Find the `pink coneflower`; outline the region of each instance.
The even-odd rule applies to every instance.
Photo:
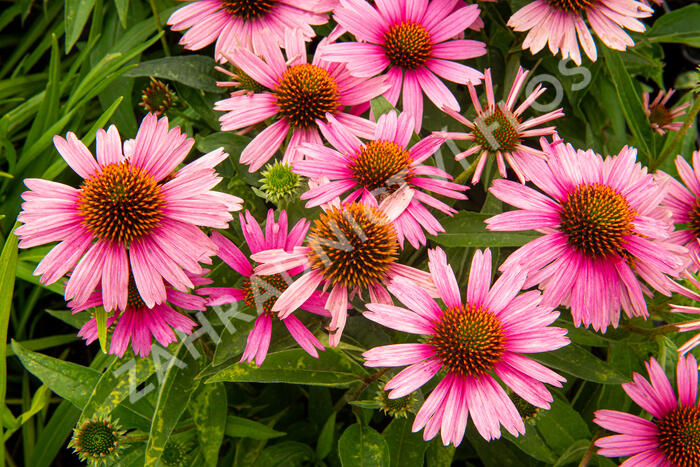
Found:
[[[371,301],[390,304],[392,301],[384,286],[393,279],[400,276],[409,278],[429,290],[436,290],[428,273],[397,263],[399,248],[396,231],[385,211],[369,203],[357,203],[341,204],[337,202],[331,206],[315,221],[304,247],[295,247],[291,253],[281,249],[264,251],[251,256],[253,260],[262,264],[254,270],[255,274],[264,275],[277,274],[303,266],[307,271],[286,289],[273,306],[271,311],[278,311],[280,318],[285,319],[310,297],[321,284],[324,290],[331,289],[324,307],[331,315],[329,343],[333,346],[338,345],[347,317],[348,300],[367,291]],[[383,205],[391,215],[393,208]]]
[[[318,47],[311,64],[307,63],[305,47],[297,38],[288,37],[286,52],[290,59],[286,64],[281,49],[276,46],[267,48],[261,52],[262,59],[245,49],[238,49],[231,53],[230,61],[252,79],[268,89],[262,92],[237,94],[216,103],[215,110],[226,111],[220,118],[222,131],[237,130],[273,117],[278,120],[257,135],[241,154],[240,162],[250,165],[249,170],[254,172],[264,165],[280,147],[291,130],[291,136],[284,154],[283,162],[290,162],[301,157],[297,150],[302,142],[322,143],[318,130],[318,122],[325,121],[327,114],[331,114],[357,136],[370,137],[374,134],[375,123],[344,111],[345,107],[365,103],[384,92],[388,87],[383,78],[365,79],[351,76],[344,65],[326,62],[319,57],[325,46],[325,39]]]
[[[445,140],[429,136],[408,149],[409,140],[413,134],[413,119],[405,112],[398,116],[394,110],[379,117],[374,137],[364,144],[329,116],[329,123],[320,125],[321,132],[334,149],[317,144],[302,145],[300,151],[306,156],[306,160],[293,162],[293,170],[297,173],[315,179],[325,175],[331,181],[301,195],[302,200],[309,199],[305,207],[317,206],[330,201],[341,194],[351,191],[344,202],[373,198],[376,204],[389,196],[398,196],[397,191],[407,185],[404,209],[393,222],[401,247],[405,236],[416,249],[427,241],[422,229],[435,236],[445,230],[426,208],[424,203],[450,215],[457,211],[420,189],[457,199],[466,199],[466,195],[460,192],[468,187],[447,181],[451,176],[442,170],[421,163],[433,155]]]
[[[270,344],[273,316],[272,306],[293,280],[291,276],[301,272],[302,268],[293,269],[284,274],[260,276],[253,273],[253,268],[243,252],[219,232],[212,232],[212,239],[219,248],[218,256],[229,266],[245,278],[240,288],[201,288],[198,293],[209,296],[208,305],[212,306],[243,301],[250,307],[256,310],[258,315],[252,331],[248,336],[247,343],[241,361],[255,362],[259,367],[266,357]],[[269,250],[280,249],[289,252],[303,243],[309,224],[304,218],[300,220],[288,232],[287,214],[283,209],[279,215],[279,221],[275,223],[273,210],[269,210],[264,234],[257,222],[247,210],[244,216],[239,214],[242,230],[251,254]],[[317,338],[292,314],[281,321],[298,344],[312,356],[318,358],[317,349],[325,350]],[[330,316],[323,308],[325,297],[315,291],[299,308],[324,316]]]
[[[700,173],[700,151],[694,151],[692,168],[682,156],[677,156],[675,164],[683,185],[673,177],[668,176],[669,186],[668,193],[663,203],[672,212],[672,219],[675,224],[687,224],[688,228],[684,229],[679,228],[670,234],[670,241],[685,246],[689,251],[691,259],[695,262],[694,270],[700,266]]]
[[[174,305],[187,310],[200,311],[206,311],[205,298],[172,289],[171,287],[166,287],[166,302],[149,307],[143,302],[131,275],[129,279],[127,303],[123,310],[119,310],[107,317],[107,325],[108,329],[116,322],[110,345],[109,353],[122,357],[126,351],[130,340],[135,354],[144,357],[148,356],[151,350],[153,336],[164,347],[177,340],[173,328],[186,334],[191,334],[193,327],[198,324],[170,306]],[[98,290],[91,294],[87,301],[81,305],[77,305],[72,301],[68,303],[69,308],[75,313],[103,305],[102,293]],[[87,345],[98,339],[96,320],[93,316],[81,329],[78,336],[86,340]],[[210,284],[211,280],[188,273],[188,277],[195,286]]]
[[[675,93],[675,89],[669,89],[668,92],[660,89],[653,101],[649,101],[649,92],[643,92],[643,103],[644,111],[648,118],[651,126],[659,135],[665,135],[665,130],[672,131],[678,131],[683,127],[683,122],[674,122],[675,119],[685,114],[685,110],[691,105],[691,102],[687,102],[674,108],[670,108],[666,105],[673,94]]]
[[[328,20],[326,13],[333,9],[334,1],[304,0],[198,0],[179,9],[171,15],[167,22],[175,32],[188,29],[179,42],[188,50],[199,50],[216,41],[215,58],[220,61],[224,59],[224,54],[238,47],[243,47],[258,52],[269,46],[277,47],[283,45],[285,35],[290,32],[307,41],[316,35],[310,25],[324,25]]]
[[[561,50],[562,58],[571,58],[578,66],[582,62],[578,44],[579,40],[586,55],[594,62],[597,58],[597,50],[592,36],[584,20],[584,16],[596,34],[607,47],[621,51],[634,45],[633,40],[624,32],[624,28],[637,32],[643,32],[646,26],[636,19],[650,17],[654,9],[643,3],[633,0],[535,0],[522,8],[512,15],[507,24],[516,31],[529,31],[522,45],[523,49],[530,49],[532,54],[538,53],[548,42],[550,51],[555,55]]]
[[[480,10],[477,5],[465,5],[454,11],[455,2],[426,2],[399,0],[378,1],[374,7],[364,0],[340,0],[339,6],[334,9],[334,19],[360,41],[330,44],[324,51],[324,59],[346,63],[350,72],[357,76],[368,77],[378,75],[388,68],[386,75],[391,85],[390,89],[383,95],[395,106],[401,93],[403,110],[413,117],[416,132],[421,129],[423,110],[423,92],[439,108],[445,106],[459,110],[459,104],[449,89],[436,75],[453,82],[464,84],[471,82],[478,83],[483,76],[479,71],[454,61],[477,57],[486,54],[485,43],[471,40],[449,40],[478,20]]]
[[[560,388],[564,378],[521,354],[551,351],[567,345],[566,330],[548,326],[558,317],[558,313],[538,306],[541,298],[539,291],[531,291],[518,295],[525,281],[525,272],[512,270],[504,274],[491,286],[491,250],[475,251],[471,267],[465,302],[460,298],[461,294],[452,268],[448,265],[445,253],[439,248],[428,251],[430,272],[444,306],[440,306],[420,286],[398,279],[389,285],[389,289],[407,308],[380,303],[368,303],[364,317],[396,330],[424,336],[426,342],[389,345],[374,348],[364,353],[367,366],[408,366],[386,384],[391,399],[403,397],[420,388],[439,372],[444,371],[444,375],[417,414],[413,426],[414,432],[424,428],[424,440],[432,439],[440,429],[443,443],[458,445],[462,441],[469,413],[478,431],[486,440],[500,438],[500,424],[514,436],[525,433],[524,423],[515,406],[502,387],[494,378],[494,374],[510,389],[532,405],[548,409],[553,399],[543,382]]]
[[[595,412],[594,422],[603,428],[621,434],[604,437],[595,441],[599,455],[609,457],[622,457],[631,456],[621,466],[655,467],[659,466],[678,467],[696,467],[700,464],[700,407],[697,403],[698,377],[698,366],[694,356],[679,356],[676,372],[677,396],[663,369],[654,358],[645,363],[650,380],[637,373],[633,373],[633,382],[622,384],[622,388],[637,405],[653,416],[651,420],[627,413],[614,410],[599,410]]]
[[[198,226],[226,228],[232,217],[229,212],[240,209],[242,200],[234,196],[210,190],[221,180],[213,168],[228,156],[220,148],[177,170],[195,142],[176,127],[169,131],[167,119],[148,114],[142,123],[135,140],[129,145],[129,156],[123,155],[119,133],[113,125],[106,131],[98,130],[96,138],[97,162],[85,145],[70,131],[65,139],[55,135],[54,144],[69,166],[84,179],[80,189],[42,179],[26,179],[25,184],[30,190],[22,194],[24,201],[18,220],[25,224],[15,229],[22,249],[53,242],[60,241],[38,265],[35,272],[46,285],[57,281],[75,266],[66,286],[66,299],[74,299],[77,306],[84,303],[101,282],[102,298],[106,310],[126,308],[130,270],[143,302],[150,308],[166,299],[164,280],[177,290],[185,291],[194,285],[185,273],[200,274],[202,269],[199,263],[208,261],[216,252],[216,247]]]
[[[547,162],[534,158],[527,171],[529,177],[545,194],[523,185],[505,180],[496,180],[490,190],[496,197],[521,209],[497,215],[486,221],[490,230],[516,231],[534,229],[545,234],[517,250],[501,265],[502,272],[523,266],[528,272],[527,288],[538,283],[543,292],[543,304],[549,306],[570,305],[575,325],[590,326],[604,332],[609,324],[618,326],[621,307],[628,316],[648,316],[644,293],[651,294],[635,273],[655,289],[666,295],[670,295],[671,282],[667,275],[677,276],[683,268],[685,249],[666,241],[673,227],[668,210],[659,207],[667,189],[636,162],[636,149],[624,147],[617,156],[603,158],[592,151],[574,150],[572,146],[557,140],[551,147],[543,140],[542,147],[549,155]]]
[[[437,132],[433,135],[450,139],[471,141],[475,144],[469,149],[455,156],[457,161],[480,152],[472,180],[473,185],[478,183],[488,155],[495,156],[500,174],[503,178],[507,177],[505,162],[506,160],[523,184],[527,180],[523,168],[532,157],[544,157],[543,152],[523,144],[523,138],[555,134],[556,130],[554,126],[539,128],[534,128],[544,123],[565,116],[561,108],[535,118],[522,121],[522,113],[547,89],[540,85],[514,110],[515,103],[529,73],[520,67],[505,103],[496,103],[493,88],[490,69],[485,70],[485,86],[488,108],[482,108],[473,85],[468,83],[469,93],[477,114],[473,122],[469,120],[456,111],[448,108],[443,108],[444,111],[461,123],[468,127],[469,133]]]

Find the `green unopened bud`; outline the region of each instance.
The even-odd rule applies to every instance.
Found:
[[[68,447],[72,447],[82,462],[86,462],[90,465],[96,465],[105,464],[118,458],[121,445],[121,438],[124,432],[120,430],[116,422],[112,422],[109,418],[96,417],[86,421],[74,428],[73,435]]]
[[[298,196],[301,183],[301,177],[292,171],[290,165],[281,163],[277,161],[273,164],[267,164],[262,174],[263,178],[259,181],[262,183],[260,189],[267,201],[271,201],[276,204],[293,200]]]
[[[185,444],[177,441],[170,440],[166,444],[160,459],[162,464],[171,467],[175,467],[184,466],[188,452],[190,451]]]

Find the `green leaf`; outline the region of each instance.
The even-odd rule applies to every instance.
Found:
[[[461,211],[454,216],[441,219],[445,232],[429,238],[443,246],[450,247],[516,247],[521,246],[542,235],[531,231],[515,232],[499,232],[486,230],[485,220],[493,216],[493,214],[472,212],[473,211]]]
[[[78,419],[80,412],[73,404],[66,400],[60,403],[47,423],[39,434],[36,442],[36,446],[41,446],[41,449],[35,449],[32,453],[26,465],[29,467],[48,467],[54,465],[54,460],[58,453],[64,446],[71,431]]]
[[[177,346],[170,347],[173,353],[165,365],[163,379],[158,391],[158,396],[145,454],[145,466],[154,466],[159,459],[174,427],[187,406],[190,399],[200,382],[193,380],[199,369],[199,364],[186,349],[183,343],[179,342]],[[159,373],[162,369],[156,368]]]
[[[198,433],[199,445],[202,451],[206,465],[216,467],[227,422],[227,400],[225,386],[219,382],[214,384],[200,385],[200,389],[195,395],[189,408],[192,418]]]
[[[559,467],[573,463],[581,459],[590,446],[591,441],[586,439],[583,439],[573,442],[567,449],[557,460],[554,464],[554,467]]]
[[[646,33],[645,38],[652,42],[680,43],[688,45],[692,47],[700,47],[700,4],[692,4],[669,12],[660,17]]]
[[[12,308],[12,302],[18,253],[17,245],[18,240],[14,233],[10,233],[6,240],[0,255],[0,292],[0,366],[0,406],[5,406],[5,401],[7,390],[7,366],[6,351],[7,333],[10,316]],[[5,459],[5,449],[3,444],[0,448],[0,465],[4,465]],[[0,427],[0,436],[3,430]],[[18,223],[16,223],[13,229],[17,227]]]
[[[75,333],[63,334],[17,342],[25,348],[29,350],[35,351],[67,344],[79,340]],[[7,351],[7,356],[11,356],[15,354],[10,347]]]
[[[526,454],[536,459],[550,464],[555,462],[556,458],[554,454],[548,446],[535,427],[535,421],[525,421],[526,431],[525,435],[520,435],[516,437],[507,432],[504,433],[504,437],[510,441]]]
[[[89,419],[96,415],[107,415],[117,408],[129,395],[131,391],[153,374],[155,370],[152,360],[147,358],[141,359],[119,359],[114,356],[108,356],[112,361],[102,374],[92,391],[80,417],[80,422]]]
[[[168,57],[142,62],[136,67],[124,74],[125,77],[154,77],[166,79],[178,82],[194,88],[209,92],[218,93],[222,93],[226,90],[216,85],[216,76],[214,68],[216,64],[215,60],[209,57],[201,55],[187,55],[181,56]]]
[[[412,433],[411,428],[412,422],[405,418],[396,418],[385,428],[382,434],[387,443],[390,454],[390,466],[395,467],[422,465],[425,452],[429,446],[422,438],[421,433]]]
[[[536,427],[542,437],[550,447],[557,455],[561,455],[573,444],[578,440],[585,439],[590,440],[591,435],[587,425],[581,416],[568,402],[556,397],[549,410],[540,410],[536,417]]]
[[[224,381],[233,382],[254,382],[303,384],[319,386],[340,387],[345,387],[365,377],[367,373],[363,367],[356,363],[339,350],[331,348],[319,353],[318,359],[312,357],[301,349],[287,350],[268,354],[264,366],[258,367],[251,363],[235,363],[219,371],[207,380],[207,383]]]
[[[609,73],[617,92],[618,100],[629,128],[635,138],[635,145],[641,153],[641,160],[644,165],[652,160],[653,155],[651,153],[648,142],[651,141],[651,128],[644,113],[642,102],[638,93],[634,86],[631,78],[625,67],[619,52],[610,49],[606,47],[601,47],[605,56],[605,60]]]
[[[390,464],[390,454],[388,445],[384,438],[376,431],[370,427],[359,423],[355,423],[345,430],[338,442],[338,452],[342,467],[388,467]]]
[[[396,109],[385,97],[380,95],[371,100],[370,103],[371,109],[375,119],[384,114]]]
[[[129,4],[129,0],[114,0],[116,8],[119,18],[121,24],[125,30],[127,26],[128,10]]]
[[[307,445],[299,442],[291,441],[285,441],[268,447],[264,450],[253,466],[258,467],[281,466],[289,467],[300,467],[310,465],[315,456],[313,450]]]
[[[606,384],[620,384],[629,381],[629,379],[609,365],[608,363],[596,357],[584,348],[572,343],[564,347],[553,351],[534,354],[529,355],[533,360],[587,381]]]
[[[331,452],[335,435],[335,430],[336,412],[332,412],[323,427],[317,440],[316,451],[319,459],[325,459]]]
[[[33,352],[25,348],[13,339],[11,346],[25,368],[50,388],[55,393],[61,397],[70,401],[77,407],[82,409],[88,400],[93,388],[100,378],[101,373],[94,369]]]
[[[263,440],[280,437],[286,435],[286,433],[275,430],[262,423],[253,421],[245,418],[229,415],[226,420],[226,426],[225,435],[236,438],[248,438],[260,440]]]
[[[442,443],[440,437],[437,437],[427,443],[428,445],[425,458],[426,462],[426,467],[439,467],[452,465],[452,463],[456,449],[453,445],[445,446]]]
[[[102,306],[96,308],[94,314],[96,321],[96,325],[98,333],[98,338],[101,349],[103,353],[107,354],[107,313]]]
[[[68,54],[78,39],[81,34],[94,6],[96,0],[65,0],[65,4],[66,54]]]
[[[37,413],[43,409],[48,405],[50,399],[51,393],[50,389],[45,385],[41,385],[37,390],[33,396],[29,409],[20,415],[16,420],[17,424],[12,430],[8,430],[4,435],[4,441],[7,441],[14,432],[17,429]]]

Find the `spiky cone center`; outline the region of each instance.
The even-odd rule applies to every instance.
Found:
[[[396,418],[406,418],[414,402],[414,400],[411,394],[395,399],[391,399],[388,397],[389,393],[382,387],[377,392],[375,399],[380,403],[380,410],[387,415]]]
[[[662,104],[656,104],[658,105],[651,106],[649,110],[650,114],[648,118],[649,118],[650,123],[657,125],[660,128],[664,128],[664,127],[673,123],[673,118],[672,111]]]
[[[185,455],[186,457],[187,452],[185,448],[181,443],[177,442],[169,441],[164,448],[160,459],[162,463],[168,466],[179,466],[184,465]]]
[[[367,190],[376,194],[381,194],[385,192],[392,193],[405,183],[409,182],[413,174],[412,159],[409,152],[394,142],[377,140],[368,142],[354,157],[349,167],[356,182]]]
[[[123,162],[109,164],[83,182],[78,199],[78,212],[83,218],[83,223],[90,232],[99,239],[128,247],[131,243],[151,233],[160,223],[165,202],[161,187],[149,174],[139,167],[132,166],[128,160]]]
[[[297,194],[300,183],[300,176],[293,172],[290,165],[277,162],[273,165],[269,164],[266,166],[266,170],[262,172],[263,177],[260,181],[262,182],[261,189],[267,197],[275,201],[291,198]]]
[[[383,47],[386,55],[392,65],[408,69],[415,69],[424,65],[427,59],[430,57],[433,47],[431,36],[423,26],[414,22],[402,22],[394,25],[389,28],[384,37]]]
[[[550,6],[556,9],[563,10],[570,13],[580,14],[584,13],[592,6],[598,1],[596,0],[548,0]]]
[[[501,358],[505,350],[505,334],[498,318],[488,310],[481,307],[476,307],[469,304],[465,304],[458,307],[453,307],[443,310],[441,318],[434,328],[434,332],[428,341],[434,348],[446,369],[463,376],[480,377],[488,373]]]
[[[127,292],[127,308],[133,310],[139,310],[147,307],[143,301],[134,280],[133,276],[129,273],[129,280]]]
[[[521,139],[520,133],[517,129],[521,122],[511,111],[499,104],[499,105],[489,108],[475,118],[473,130],[474,138],[475,143],[492,152],[500,151],[503,152],[510,152],[514,150]]]
[[[151,78],[149,86],[144,91],[142,95],[142,102],[138,104],[144,108],[149,112],[159,115],[165,112],[172,105],[172,93],[167,84],[153,78]]]
[[[658,430],[657,437],[660,449],[664,452],[668,461],[673,465],[679,467],[695,467],[700,465],[700,407],[696,406],[675,408],[661,419],[655,420]]]
[[[310,248],[309,259],[312,268],[321,270],[326,281],[332,286],[343,284],[350,290],[357,288],[365,289],[372,284],[380,282],[387,278],[391,267],[398,257],[398,243],[396,231],[385,215],[376,207],[358,203],[351,203],[340,207],[333,207],[324,213],[315,221],[312,230],[307,238],[307,243]]]
[[[263,17],[270,12],[277,2],[276,0],[228,0],[220,2],[224,9],[233,15],[243,20],[251,20]]]
[[[694,234],[695,234],[696,238],[700,238],[700,199],[696,199],[695,203],[689,213],[689,225]]]
[[[310,64],[303,64],[290,67],[284,73],[275,92],[280,115],[288,120],[293,127],[307,128],[313,126],[317,119],[325,121],[325,113],[334,113],[338,110],[339,89],[335,79],[324,69],[318,66]]]
[[[266,88],[252,78],[241,69],[234,66],[233,71],[236,80],[239,84],[238,88],[245,90],[251,91],[255,93],[265,92]]]
[[[99,460],[116,453],[115,450],[119,447],[120,432],[107,420],[92,419],[85,422],[78,428],[74,429],[71,445],[82,460]]]
[[[561,230],[567,237],[568,244],[580,252],[592,258],[606,258],[614,256],[625,256],[626,237],[633,234],[633,228],[632,224],[636,212],[630,206],[625,197],[608,186],[599,184],[586,184],[578,186],[568,194],[567,198],[562,204],[560,214]]]
[[[272,308],[280,295],[290,286],[283,276],[279,274],[264,276],[253,275],[243,282],[242,289],[245,294],[244,300],[247,305],[257,311],[258,315],[262,314],[273,315]]]

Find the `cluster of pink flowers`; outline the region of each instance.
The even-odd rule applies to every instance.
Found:
[[[239,217],[245,245],[237,246],[225,232],[244,200],[212,189],[222,180],[213,168],[229,156],[220,148],[182,166],[195,142],[163,118],[147,114],[134,140],[122,142],[115,126],[97,132],[95,158],[73,133],[53,138],[60,155],[83,180],[79,188],[39,179],[27,179],[18,234],[22,249],[59,241],[34,271],[47,284],[65,279],[65,297],[74,313],[103,306],[112,333],[110,352],[123,357],[129,345],[142,357],[150,353],[152,337],[165,346],[177,339],[174,329],[189,335],[197,323],[177,309],[204,311],[209,306],[243,302],[258,312],[240,361],[262,365],[270,348],[273,322],[281,321],[298,345],[315,358],[327,345],[338,346],[350,312],[359,302],[365,318],[397,331],[422,336],[420,342],[376,347],[363,353],[367,366],[405,367],[386,384],[390,399],[406,396],[435,378],[440,379],[417,414],[412,428],[431,440],[440,431],[444,444],[460,444],[470,415],[479,433],[487,440],[501,437],[501,425],[514,436],[525,433],[523,420],[504,387],[532,405],[547,410],[554,399],[545,384],[560,387],[566,379],[523,354],[553,351],[569,344],[565,329],[553,326],[561,308],[569,309],[575,325],[602,331],[619,325],[622,310],[629,318],[649,316],[645,296],[678,292],[699,301],[700,295],[676,282],[683,276],[699,287],[692,275],[700,263],[700,153],[693,155],[693,168],[679,155],[676,165],[685,186],[663,173],[650,174],[636,159],[636,149],[626,146],[607,158],[562,141],[551,123],[565,115],[561,108],[532,118],[523,116],[545,90],[541,85],[519,100],[529,73],[520,67],[503,102],[496,99],[491,69],[481,72],[458,61],[485,55],[485,43],[460,37],[467,28],[480,28],[479,7],[454,0],[317,0],[242,1],[198,0],[176,11],[168,21],[174,31],[186,30],[180,44],[195,51],[216,41],[214,58],[233,67],[230,96],[216,103],[222,131],[259,131],[240,154],[240,162],[254,173],[280,152],[291,173],[308,179],[308,189],[299,196],[309,208],[321,207],[313,222],[301,217],[290,230],[288,212],[269,210],[264,227],[247,211]],[[516,208],[487,219],[487,228],[494,231],[536,230],[542,235],[513,252],[499,267],[500,275],[493,284],[491,251],[475,250],[467,284],[459,284],[443,250],[428,249],[428,272],[401,263],[405,241],[417,249],[445,230],[433,213],[455,214],[454,201],[467,199],[465,186],[428,161],[447,140],[467,141],[469,148],[456,155],[456,161],[473,155],[471,184],[479,183],[488,159],[495,160],[500,176],[487,190],[497,199]],[[651,8],[634,0],[534,0],[512,16],[508,23],[515,31],[529,31],[522,45],[535,53],[545,47],[580,64],[579,41],[589,59],[596,60],[596,48],[585,20],[606,46],[622,51],[633,43],[622,28],[640,32]],[[674,430],[687,419],[698,425],[696,360],[682,358],[678,365],[680,407],[654,361],[648,366],[653,387],[637,375],[624,390],[660,423],[609,411],[597,411],[596,424],[625,434],[596,441],[603,455],[624,456],[636,453],[651,464],[672,452],[659,430]],[[466,128],[466,132],[437,131],[420,138],[424,96]],[[645,101],[651,126],[659,132],[679,130],[676,119],[685,107],[666,109],[669,94]],[[206,275],[215,255],[242,278],[239,287],[215,287]],[[444,80],[466,86],[475,115],[467,119]],[[312,58],[306,51],[316,26],[327,22],[331,13],[337,28],[317,44]],[[378,115],[368,111],[371,100],[380,96],[399,109]],[[99,338],[95,317],[79,333],[89,343]],[[299,319],[299,308],[321,319]],[[697,336],[681,349],[685,353],[700,342]],[[485,105],[475,90],[483,79]],[[700,313],[698,309],[679,305],[675,311]],[[314,327],[320,321],[328,331],[327,338]],[[700,329],[695,321],[680,329]],[[509,167],[519,181],[507,180]],[[687,224],[687,230],[674,230],[674,224]]]

